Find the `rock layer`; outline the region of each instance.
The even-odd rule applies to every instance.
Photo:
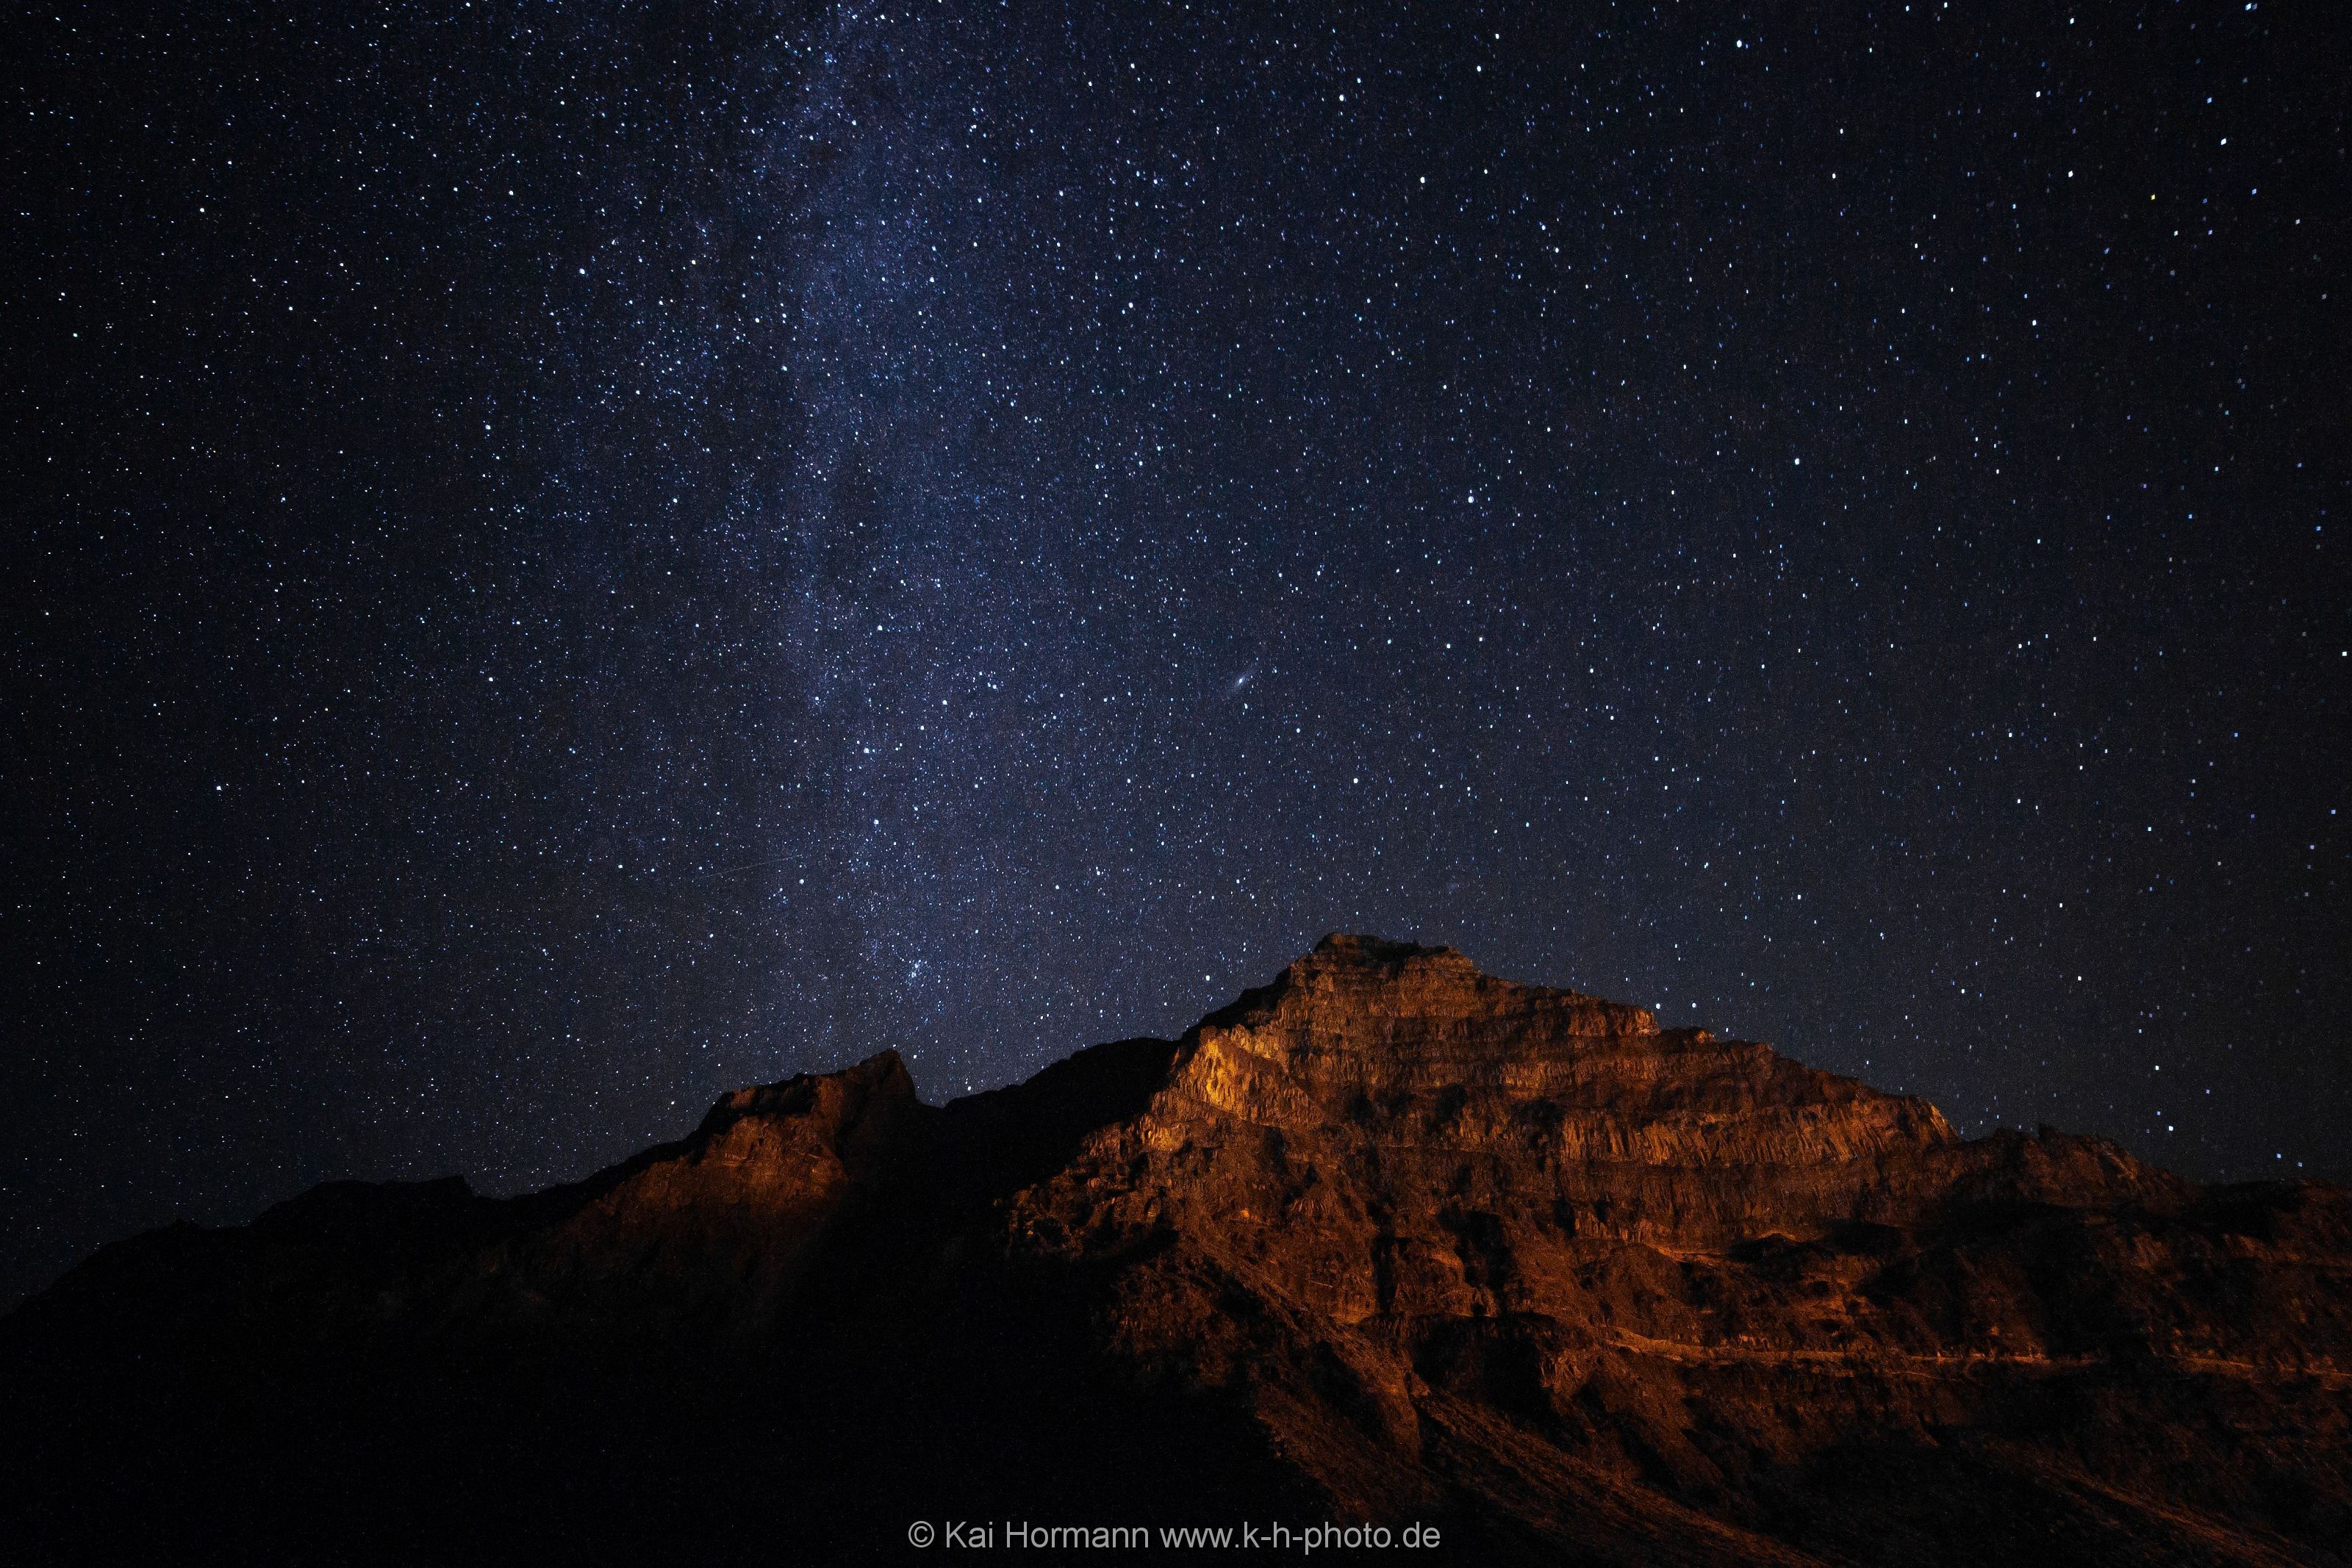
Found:
[[[1020,1086],[931,1109],[889,1051],[845,1071],[729,1095],[692,1135],[574,1186],[511,1201],[474,1197],[460,1183],[321,1188],[236,1231],[177,1228],[108,1249],[0,1324],[15,1472],[41,1479],[0,1523],[61,1561],[167,1538],[173,1556],[318,1555],[685,1560],[788,1540],[834,1556],[896,1554],[909,1520],[1049,1518],[1072,1522],[1434,1521],[1464,1562],[2336,1562],[2352,1518],[2352,1202],[2316,1182],[2200,1189],[2103,1141],[2048,1132],[1962,1141],[1933,1107],[1600,998],[1493,979],[1455,952],[1336,936],[1181,1040],[1094,1047]]]

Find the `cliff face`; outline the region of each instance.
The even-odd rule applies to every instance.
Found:
[[[571,1188],[498,1202],[445,1185],[322,1188],[236,1232],[164,1231],[103,1252],[0,1327],[19,1473],[47,1478],[7,1523],[68,1558],[163,1529],[182,1553],[362,1544],[435,1554],[684,1558],[785,1539],[836,1555],[891,1554],[912,1520],[1053,1518],[1065,1523],[1434,1521],[1466,1562],[2336,1562],[2352,1518],[2352,1203],[2317,1183],[2200,1190],[2103,1142],[2051,1133],[1961,1141],[1934,1108],[1601,999],[1486,977],[1459,954],[1337,936],[1181,1040],[1096,1047],[1016,1088],[927,1108],[895,1056],[726,1098],[693,1135]]]

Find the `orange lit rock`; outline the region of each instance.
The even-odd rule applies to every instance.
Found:
[[[755,1551],[782,1532],[838,1556],[887,1552],[912,1518],[1440,1521],[1466,1562],[2326,1562],[2352,1536],[2352,1202],[2317,1182],[2200,1189],[2099,1140],[2047,1132],[1962,1141],[1933,1107],[1597,998],[1496,980],[1454,952],[1337,936],[1184,1037],[1095,1047],[1014,1088],[927,1108],[897,1055],[726,1097],[692,1135],[575,1186],[510,1201],[477,1198],[459,1185],[322,1188],[237,1231],[164,1231],[106,1250],[0,1324],[0,1389],[28,1437],[0,1457],[39,1482],[0,1524],[68,1559],[159,1539],[187,1553],[314,1550],[374,1518],[423,1556],[512,1552],[629,1561]]]

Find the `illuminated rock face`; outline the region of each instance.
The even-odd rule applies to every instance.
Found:
[[[2142,1462],[2154,1448],[2131,1414],[2157,1385],[2210,1384],[2212,1406],[2272,1398],[2339,1431],[2352,1325],[2344,1194],[2311,1186],[2209,1196],[2103,1142],[2049,1134],[1962,1142],[1930,1105],[1800,1066],[1759,1045],[1661,1028],[1643,1009],[1485,977],[1459,955],[1337,937],[1179,1043],[1167,1082],[1136,1117],[1101,1128],[1066,1168],[1005,1206],[1013,1242],[1064,1258],[1128,1257],[1108,1319],[1117,1350],[1144,1366],[1240,1389],[1286,1455],[1345,1508],[1369,1515],[1465,1487],[1588,1551],[1615,1535],[1666,1543],[1765,1523],[1757,1489],[1802,1488],[1805,1468],[1859,1442],[1909,1459],[1940,1451],[1951,1431],[1994,1433],[2049,1405],[2084,1401],[2064,1443],[2000,1452],[2001,1482],[2047,1498],[2121,1484],[2137,1531],[2228,1530],[2230,1486],[2206,1486],[2214,1519],[2179,1512],[2180,1478]],[[1838,1552],[1879,1556],[1859,1503],[1812,1528]],[[2343,1504],[2348,1469],[2341,1452],[2290,1464]],[[2267,1477],[2292,1445],[2233,1459]],[[1957,1460],[1921,1484],[1952,1486]]]
[[[2202,1191],[2101,1141],[2053,1134],[1961,1141],[1934,1108],[1599,998],[1493,979],[1454,952],[1338,936],[1183,1038],[1095,1047],[1015,1088],[927,1108],[896,1055],[727,1097],[694,1134],[571,1188],[498,1202],[445,1185],[323,1188],[236,1232],[164,1231],[105,1252],[8,1320],[0,1346],[18,1408],[58,1413],[38,1451],[8,1455],[57,1480],[16,1524],[68,1549],[100,1540],[160,1450],[225,1427],[168,1517],[198,1546],[261,1528],[299,1545],[501,1455],[510,1481],[426,1509],[415,1544],[607,1555],[743,1548],[781,1529],[843,1553],[882,1549],[915,1517],[1054,1515],[1076,1522],[1327,1518],[1438,1521],[1481,1561],[2315,1561],[2352,1531],[2352,1207],[2341,1190],[2305,1182]],[[286,1503],[289,1463],[314,1502]]]

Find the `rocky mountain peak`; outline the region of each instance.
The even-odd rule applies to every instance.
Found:
[[[1818,1227],[1900,1186],[1886,1167],[1959,1143],[1948,1123],[1927,1103],[1797,1064],[1757,1042],[1720,1040],[1703,1030],[1663,1030],[1653,1012],[1570,990],[1519,984],[1485,975],[1457,951],[1334,935],[1276,979],[1206,1019],[1181,1049],[1170,1083],[1140,1124],[1147,1145],[1186,1157],[1250,1146],[1239,1128],[1280,1129],[1292,1157],[1314,1149],[1379,1185],[1411,1183],[1425,1206],[1469,1169],[1524,1212],[1605,1214],[1622,1235],[1723,1245],[1771,1217],[1780,1226]]]
[[[324,1556],[375,1528],[388,1558],[635,1561],[757,1555],[783,1530],[829,1561],[883,1552],[912,1515],[1195,1521],[1213,1516],[1443,1521],[1462,1562],[1788,1563],[2028,1562],[2062,1540],[2071,1562],[2326,1563],[2352,1523],[2352,1201],[2323,1183],[2200,1189],[2107,1142],[2045,1130],[1962,1140],[1934,1107],[1613,1001],[1486,976],[1454,950],[1336,935],[1180,1039],[1093,1046],[1018,1085],[928,1108],[897,1052],[725,1095],[692,1134],[572,1186],[510,1200],[478,1197],[462,1184],[333,1185],[226,1232],[180,1226],[106,1250],[0,1323],[0,1400],[21,1431],[0,1467],[28,1480],[0,1531],[49,1558]]]

